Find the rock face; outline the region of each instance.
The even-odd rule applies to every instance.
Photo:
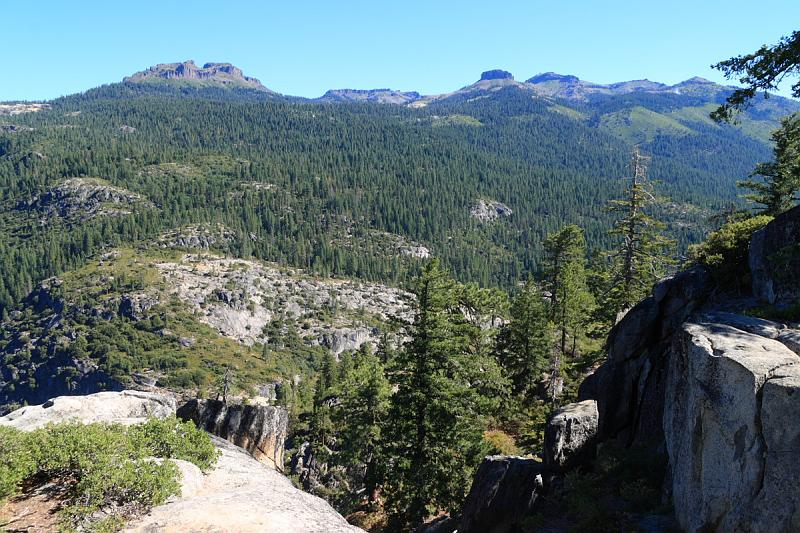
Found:
[[[617,438],[628,444],[654,442],[663,442],[662,419],[666,370],[672,336],[689,317],[702,306],[712,289],[710,276],[705,270],[694,268],[663,281],[654,287],[653,294],[631,309],[611,331],[608,340],[608,360],[580,385],[579,400],[596,399],[599,417],[598,436],[601,441],[613,438]]]
[[[780,322],[739,314],[757,303],[753,298],[715,285],[710,276],[700,269],[691,269],[655,286],[652,295],[630,310],[612,330],[608,340],[608,360],[581,384],[580,397],[596,399],[599,413],[598,440],[667,451],[666,495],[672,498],[677,520],[685,531],[800,531],[800,493],[796,481],[800,473],[800,424],[796,423],[800,397],[800,331]],[[798,301],[800,272],[800,207],[782,214],[752,237],[749,253],[754,298],[781,307]]]
[[[328,102],[371,102],[385,104],[393,104],[404,105],[417,100],[422,96],[417,92],[406,92],[400,91],[388,89],[357,90],[353,89],[342,89],[330,90],[317,100]]]
[[[532,508],[543,488],[542,476],[543,468],[541,463],[533,459],[510,456],[487,456],[477,471],[464,507],[458,529],[458,533],[503,533],[511,531],[513,526]]]
[[[379,335],[379,331],[374,328],[359,328],[355,329],[338,329],[330,332],[323,335],[322,344],[330,349],[333,354],[337,356],[346,351],[351,350],[356,350],[362,345],[374,339]]]
[[[250,88],[265,91],[269,91],[258,79],[244,75],[241,69],[229,63],[207,63],[199,68],[192,59],[184,62],[175,63],[159,64],[124,79],[125,83],[134,83],[156,79],[171,80],[183,80],[206,81],[225,86],[232,86]]]
[[[70,421],[78,421],[83,423],[104,422],[114,422],[128,424],[144,422],[148,417],[166,417],[175,413],[175,400],[160,394],[127,390],[119,392],[102,392],[85,396],[62,396],[51,399],[41,405],[26,406],[16,410],[0,419],[0,424],[26,431],[29,431],[43,427],[49,423],[56,423]]]
[[[797,531],[800,527],[800,492],[797,488],[797,480],[800,475],[800,425],[794,423],[800,403],[800,358],[779,342],[721,324],[686,324],[676,339],[668,371],[664,417],[664,431],[672,476],[672,493],[677,519],[685,531],[748,531],[752,532]]]
[[[214,470],[204,476],[202,485],[192,496],[179,498],[175,501],[156,508],[149,515],[130,523],[125,531],[140,533],[226,532],[247,533],[355,533],[363,530],[350,525],[323,499],[296,489],[288,479],[268,466],[258,462],[241,449],[221,439],[215,438],[215,443],[222,453]]]
[[[104,216],[118,216],[131,213],[132,209],[138,207],[153,208],[152,204],[140,195],[124,189],[112,186],[100,180],[85,178],[71,178],[51,188],[43,194],[19,205],[18,209],[38,211],[44,223],[55,217],[75,221],[83,221]]]
[[[188,402],[176,411],[180,418],[193,421],[197,426],[234,444],[250,452],[254,458],[279,470],[283,470],[284,443],[287,436],[288,414],[285,408],[273,406],[237,405],[226,405],[220,400],[195,400]]]
[[[491,200],[480,199],[470,208],[470,214],[475,218],[482,222],[491,222],[503,217],[510,217],[513,213],[512,209],[503,203]]]
[[[593,400],[586,400],[578,403],[570,404],[555,411],[548,422],[545,432],[544,455],[545,465],[550,472],[561,472],[590,462],[595,457],[598,419],[597,403]]]
[[[794,208],[778,216],[766,226],[754,234],[750,244],[749,259],[754,296],[769,304],[788,305],[795,304],[800,296],[800,245],[800,209]]]
[[[486,71],[481,74],[480,80],[490,80],[507,79],[514,80],[513,75],[509,72],[504,70],[498,69]]]

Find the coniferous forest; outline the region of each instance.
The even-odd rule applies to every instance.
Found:
[[[796,182],[784,178],[796,162],[797,121],[781,116],[800,110],[797,102],[779,97],[745,110],[741,123],[715,122],[708,114],[739,94],[704,81],[685,93],[636,91],[574,99],[542,95],[510,83],[481,94],[464,90],[417,105],[301,99],[247,87],[128,80],[53,100],[41,111],[0,115],[0,413],[45,400],[51,389],[73,394],[145,385],[191,396],[246,402],[263,395],[286,410],[289,428],[286,468],[297,485],[326,499],[353,523],[374,532],[409,531],[433,519],[458,516],[478,466],[486,454],[537,456],[542,448],[547,418],[560,406],[577,399],[579,382],[604,359],[607,332],[663,278],[690,264],[701,265],[733,287],[742,283],[747,238],[795,203]],[[624,530],[629,511],[660,513],[664,468],[606,448],[607,470],[567,477],[548,503],[580,530],[602,520],[612,531]],[[110,431],[135,461],[173,430],[155,424],[144,431]],[[39,470],[1,459],[0,499],[16,493]],[[215,459],[205,438],[191,433],[200,451],[181,452],[206,470]],[[753,217],[737,183],[741,181],[764,211]],[[603,491],[613,491],[617,509],[589,501]],[[82,527],[93,517],[62,515],[69,527]],[[20,449],[34,442],[9,432]]]

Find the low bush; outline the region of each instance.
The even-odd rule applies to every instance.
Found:
[[[709,234],[703,243],[690,246],[689,253],[689,262],[702,265],[709,269],[718,280],[726,282],[746,283],[749,276],[748,256],[750,239],[753,233],[762,228],[771,221],[772,217],[765,215],[760,215],[745,220],[727,223],[717,230]]]
[[[152,457],[188,460],[204,470],[210,469],[218,456],[209,436],[194,426],[171,417],[166,419],[151,419],[144,424],[127,427],[117,424],[98,423],[85,425],[75,422],[52,425],[29,433],[0,426],[0,499],[15,495],[24,484],[37,485],[53,482],[65,485],[67,497],[59,511],[64,529],[114,530],[126,516],[142,512],[165,501],[180,490],[178,467],[171,461],[154,461]]]

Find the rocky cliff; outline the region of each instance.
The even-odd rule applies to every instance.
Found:
[[[125,532],[183,532],[188,531],[297,533],[341,533],[362,531],[350,525],[324,500],[295,488],[289,480],[280,473],[256,460],[246,451],[222,439],[213,438],[221,454],[213,470],[204,475],[194,464],[176,460],[182,475],[181,495],[128,523]],[[139,423],[151,416],[162,417],[176,414],[173,399],[164,396],[134,391],[123,391],[55,398],[40,406],[25,407],[0,419],[0,425],[7,425],[28,431],[46,424],[76,419],[82,422]],[[40,530],[33,526],[24,530]]]
[[[202,67],[198,67],[192,59],[183,62],[159,64],[125,78],[123,81],[127,83],[136,83],[157,80],[165,80],[207,82],[223,86],[250,88],[270,92],[258,79],[244,75],[241,69],[229,63],[205,63]]]
[[[800,394],[799,326],[784,318],[798,318],[793,310],[800,292],[800,207],[781,215],[753,236],[749,250],[753,294],[732,293],[715,283],[708,273],[698,268],[684,272],[655,286],[652,295],[633,308],[613,329],[608,340],[608,360],[581,384],[581,398],[596,400],[599,413],[598,440],[667,453],[668,467],[665,496],[671,497],[678,522],[685,531],[797,531],[800,526],[800,490],[797,485],[800,429],[796,416]]]
[[[661,501],[671,503],[678,526],[688,532],[800,532],[800,463],[796,460],[800,453],[800,327],[797,306],[800,288],[800,206],[781,215],[752,237],[749,248],[752,294],[737,292],[719,284],[713,274],[697,266],[656,284],[651,295],[628,312],[611,331],[607,343],[608,359],[580,384],[580,401],[553,412],[546,428],[542,462],[502,456],[487,457],[477,473],[460,518],[459,531],[488,531],[499,533],[517,531],[528,513],[546,510],[539,502],[559,497],[570,475],[578,469],[596,476],[603,467],[594,460],[600,448],[620,450],[623,455],[643,457],[654,471],[666,464]],[[640,516],[632,528],[666,532],[675,527],[668,516]],[[452,520],[431,531],[453,531],[457,522]]]
[[[284,445],[288,432],[288,413],[285,407],[245,405],[228,405],[218,400],[204,400],[196,399],[190,401],[177,410],[178,418],[193,421],[197,426],[250,452],[254,458],[278,470],[282,470],[284,462]]]

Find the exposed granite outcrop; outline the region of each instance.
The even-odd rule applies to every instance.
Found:
[[[44,223],[55,218],[65,219],[71,221],[84,221],[100,217],[119,216],[129,214],[136,208],[154,208],[153,204],[139,194],[108,184],[101,180],[85,178],[70,178],[52,187],[39,196],[19,204],[16,209],[36,212]]]
[[[566,470],[590,463],[595,456],[598,419],[597,403],[593,400],[586,400],[578,403],[569,404],[555,411],[550,418],[545,430],[544,453],[544,463],[549,472],[562,472]]]
[[[222,439],[214,438],[214,442],[220,450],[221,454],[214,469],[203,478],[202,486],[192,496],[183,497],[154,509],[146,516],[130,523],[124,531],[139,533],[227,532],[246,533],[353,533],[363,531],[351,525],[323,499],[295,488],[289,479],[266,465],[256,461],[245,451]]]
[[[457,529],[459,533],[505,533],[514,530],[513,526],[531,510],[538,497],[542,494],[543,486],[542,474],[544,470],[542,463],[530,458],[497,455],[485,457],[474,478],[470,491],[464,504],[460,521]]]
[[[645,299],[629,311],[612,330],[608,339],[608,360],[582,382],[579,392],[579,400],[596,399],[599,414],[598,437],[600,441],[616,438],[628,444],[658,443],[663,441],[662,419],[666,370],[672,336],[689,317],[702,306],[713,289],[710,275],[702,268],[695,268],[680,273],[656,285],[651,296]]]
[[[194,464],[173,459],[182,475],[180,496],[173,497],[165,504],[154,508],[145,516],[135,518],[125,526],[124,531],[143,533],[161,532],[180,533],[191,531],[254,533],[353,533],[363,531],[351,525],[324,500],[295,488],[289,479],[268,466],[257,461],[246,451],[222,439],[211,436],[221,454],[214,468],[204,476]],[[133,391],[99,393],[87,396],[55,398],[44,405],[26,407],[0,419],[0,425],[10,425],[23,430],[33,430],[51,422],[78,420],[82,422],[134,423],[143,422],[150,416],[164,417],[175,413],[175,403],[166,396]]]
[[[0,418],[0,424],[26,431],[30,431],[43,427],[48,424],[70,421],[78,421],[82,423],[111,422],[130,424],[143,422],[150,417],[164,418],[175,413],[175,400],[168,396],[154,393],[127,390],[119,392],[103,392],[82,396],[60,396],[49,400],[41,405],[33,405],[20,408]]]
[[[473,217],[482,222],[491,222],[501,218],[508,217],[513,214],[513,210],[505,204],[494,200],[478,199],[474,205],[470,208],[470,213]]]
[[[672,479],[671,489],[677,520],[686,531],[737,531],[760,532],[797,531],[800,526],[800,490],[796,487],[800,473],[800,424],[794,423],[800,403],[800,357],[777,341],[725,325],[712,323],[698,324],[687,323],[676,336],[671,354],[665,392],[664,429]]]
[[[800,299],[800,230],[800,208],[795,208],[779,215],[762,229],[754,233],[750,244],[749,261],[754,296],[766,303],[780,305],[795,305]]]
[[[226,405],[223,401],[194,399],[188,402],[176,411],[179,418],[193,421],[197,426],[234,444],[250,452],[258,461],[269,465],[278,470],[282,470],[284,462],[284,445],[288,431],[288,413],[285,408],[276,406],[248,405]]]

